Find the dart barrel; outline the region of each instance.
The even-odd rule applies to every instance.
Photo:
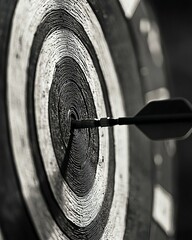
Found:
[[[0,0],[0,150],[0,239],[72,239],[125,239],[132,240],[175,239],[175,204],[173,159],[175,158],[175,141],[154,143],[150,141],[134,127],[120,126],[112,128],[75,129],[71,132],[71,120],[127,116],[133,115],[148,102],[155,99],[164,99],[169,97],[158,25],[148,4],[142,1],[86,0]]]

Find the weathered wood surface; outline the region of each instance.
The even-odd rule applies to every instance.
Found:
[[[32,1],[22,0],[17,2],[11,1],[8,8],[7,1],[0,1],[0,21],[0,45],[2,52],[0,63],[1,68],[0,77],[2,115],[0,122],[2,133],[0,138],[2,159],[0,163],[2,183],[0,198],[1,202],[0,213],[2,232],[6,239],[139,239],[147,240],[161,234],[166,240],[173,231],[164,227],[161,215],[153,213],[159,208],[153,204],[153,192],[159,184],[170,193],[173,186],[167,189],[162,183],[158,173],[160,167],[153,164],[153,159],[158,157],[172,159],[173,155],[168,155],[163,144],[154,145],[135,129],[124,126],[112,128],[70,131],[70,118],[98,118],[109,116],[117,117],[135,114],[147,101],[153,99],[154,93],[160,98],[169,97],[162,65],[156,64],[157,54],[145,39],[151,32],[138,32],[140,21],[149,17],[144,5],[136,0],[127,5],[127,1],[63,0]],[[159,78],[152,82],[150,77],[141,75],[147,71],[152,74],[155,68],[159,71]],[[159,37],[156,24],[154,32]],[[155,219],[158,224],[151,220],[152,214]],[[172,222],[172,216],[165,219]]]

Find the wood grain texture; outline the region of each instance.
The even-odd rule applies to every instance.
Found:
[[[7,92],[1,100],[4,106],[10,145],[6,146],[7,151],[12,153],[12,157],[4,155],[5,163],[8,158],[15,170],[14,174],[17,178],[14,183],[17,187],[21,206],[19,210],[20,218],[27,223],[23,235],[15,228],[17,219],[15,215],[11,221],[6,219],[10,214],[7,207],[1,218],[13,228],[16,233],[14,239],[24,239],[20,236],[26,235],[33,239],[110,239],[150,240],[150,231],[155,229],[151,224],[153,196],[153,163],[152,144],[136,128],[123,126],[120,127],[70,131],[70,118],[84,119],[89,118],[114,117],[134,115],[145,103],[145,92],[164,86],[165,81],[161,83],[153,82],[150,86],[150,80],[145,81],[144,86],[139,69],[139,63],[135,43],[138,39],[133,37],[134,32],[131,26],[136,27],[140,18],[134,18],[137,14],[142,15],[144,10],[140,6],[139,1],[132,1],[133,5],[127,5],[132,16],[127,18],[122,8],[124,1],[104,0],[31,0],[20,0],[11,10],[13,17],[10,27],[10,34],[6,38],[8,51],[4,55],[3,62],[7,59],[7,63],[3,68],[8,74],[2,77],[2,82],[7,85]],[[3,225],[3,232],[8,239],[13,239],[7,226]],[[143,47],[143,37],[137,51]],[[142,62],[152,62],[146,56]],[[3,23],[4,28],[8,27]]]
[[[99,23],[90,7],[86,1],[76,2],[67,1],[63,2],[48,1],[47,4],[26,2],[18,2],[13,24],[9,58],[8,85],[9,118],[12,131],[11,135],[17,169],[26,203],[40,237],[49,236],[54,239],[62,235],[64,239],[68,237],[72,239],[87,238],[91,239],[123,237],[125,225],[126,211],[128,196],[128,144],[127,127],[121,128],[110,133],[105,129],[99,130],[99,152],[96,159],[97,167],[95,178],[91,180],[94,174],[88,175],[91,170],[89,161],[94,149],[89,150],[87,158],[88,170],[81,174],[85,175],[82,180],[80,169],[74,174],[75,168],[79,161],[85,161],[81,152],[86,146],[82,145],[84,134],[80,133],[78,144],[72,143],[77,157],[69,169],[65,169],[67,176],[63,178],[57,163],[62,162],[62,157],[58,158],[54,146],[59,145],[54,142],[56,138],[51,138],[50,132],[49,121],[53,122],[48,114],[49,94],[50,89],[58,66],[61,59],[68,57],[75,60],[80,67],[89,85],[98,117],[107,115],[105,108],[106,101],[104,99],[109,98],[108,109],[108,114],[114,116],[125,115],[121,92],[111,56]],[[80,105],[82,94],[78,92],[84,88],[83,84],[79,90],[73,89],[73,94],[77,93],[73,98],[81,107],[73,107],[77,115],[86,107],[85,100]],[[68,77],[59,78],[59,84],[71,79],[75,84],[78,80],[73,77],[77,68],[72,72],[68,72]],[[105,87],[107,91],[103,90],[97,72],[101,70],[101,74],[105,80]],[[68,106],[64,99],[70,91],[66,91],[64,98],[58,100],[63,101],[62,108]],[[21,67],[14,71],[14,67],[19,61]],[[12,121],[15,114],[21,117],[16,121]],[[21,22],[25,17],[24,12],[28,18],[22,26]],[[75,185],[75,176],[80,177],[79,181]],[[95,68],[92,58],[94,58],[96,63],[99,67]],[[28,88],[27,99],[25,93],[26,88]],[[63,126],[59,131],[64,134]],[[31,29],[27,35],[25,29]],[[115,146],[115,152],[109,150]],[[13,72],[16,80],[13,82]],[[84,186],[90,186],[83,191]],[[79,166],[86,166],[83,162]],[[70,108],[63,111],[69,112]],[[91,146],[90,139],[87,143]],[[81,156],[78,161],[77,155]],[[60,146],[66,148],[65,144]],[[71,101],[68,97],[66,101]],[[91,44],[87,45],[90,40]],[[63,160],[65,155],[64,151]]]

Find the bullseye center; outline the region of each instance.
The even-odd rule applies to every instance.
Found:
[[[68,112],[68,119],[70,126],[70,131],[72,131],[71,126],[71,122],[74,120],[78,120],[79,119],[78,115],[75,111],[70,109]]]
[[[71,120],[79,119],[96,118],[96,112],[91,91],[83,73],[77,63],[70,58],[66,57],[58,64],[50,91],[49,102],[50,124],[53,145],[58,164],[62,175],[65,180],[75,193],[80,196],[83,196],[89,192],[93,184],[96,172],[99,152],[99,142],[98,129],[83,129],[71,131]]]

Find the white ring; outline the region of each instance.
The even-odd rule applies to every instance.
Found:
[[[109,155],[109,149],[108,128],[99,128],[99,161],[93,186],[90,192],[85,197],[78,197],[68,186],[63,179],[56,161],[51,139],[49,126],[48,107],[49,90],[50,90],[56,64],[64,57],[71,57],[78,63],[83,71],[90,86],[96,108],[97,116],[100,118],[107,115],[106,113],[102,91],[97,74],[89,54],[84,46],[76,36],[70,30],[64,29],[66,30],[58,30],[52,33],[44,42],[37,66],[35,88],[35,104],[37,129],[41,153],[52,190],[61,208],[64,212],[67,218],[80,227],[85,227],[92,222],[98,213],[102,205],[103,200],[107,183]],[[47,49],[51,49],[51,52],[48,52]],[[103,163],[102,159],[103,157],[105,160]]]
[[[50,0],[46,1],[42,0],[37,1],[33,0],[22,0],[18,2],[13,20],[13,26],[11,34],[11,38],[9,51],[8,70],[8,111],[11,130],[11,136],[14,156],[19,179],[21,184],[22,191],[34,223],[41,239],[55,239],[59,238],[66,239],[61,231],[53,220],[47,208],[40,190],[39,184],[30,149],[28,137],[28,131],[26,115],[26,105],[25,94],[28,62],[31,47],[35,32],[38,26],[48,11],[55,9],[63,9],[70,13],[84,28],[90,39],[96,52],[106,83],[109,94],[113,117],[125,116],[122,97],[117,77],[114,68],[110,53],[98,21],[92,10],[86,0],[57,0],[59,1]],[[122,126],[114,128],[115,144],[116,160],[115,179],[114,196],[107,224],[104,230],[102,239],[123,239],[124,232],[126,227],[125,222],[129,188],[128,181],[129,158],[128,132],[127,127]],[[19,58],[15,58],[19,53]]]

